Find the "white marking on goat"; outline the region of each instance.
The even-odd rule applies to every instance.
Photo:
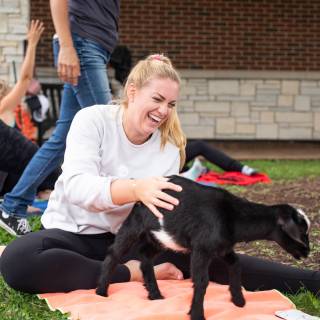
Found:
[[[160,226],[163,227],[164,223],[164,219],[162,218],[158,218]]]
[[[181,251],[186,252],[187,250],[186,248],[182,247],[174,241],[174,240],[171,235],[166,232],[162,227],[159,231],[152,231],[152,232],[158,241],[165,247],[174,251]]]
[[[310,228],[311,224],[309,219],[306,214],[302,209],[297,209],[298,213],[303,217],[306,222],[307,226],[307,233],[309,233]]]

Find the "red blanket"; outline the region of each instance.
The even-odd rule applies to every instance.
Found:
[[[201,176],[196,180],[199,182],[211,183],[220,184],[247,185],[254,184],[259,182],[264,183],[269,183],[272,181],[271,180],[266,174],[262,173],[258,173],[251,176],[248,176],[243,174],[239,172],[226,172],[220,173],[212,171],[209,171],[209,172]]]

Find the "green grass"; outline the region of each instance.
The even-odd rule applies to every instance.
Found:
[[[46,319],[57,320],[66,320],[68,316],[62,315],[59,311],[51,312],[44,301],[39,300],[35,295],[25,294],[20,293],[13,290],[6,285],[0,276],[0,319],[13,320],[42,320]],[[297,179],[305,177],[320,176],[320,161],[262,161],[245,161],[245,163],[259,170],[268,174],[272,180],[286,180]],[[305,291],[301,291],[298,295],[288,295],[298,309],[315,316],[320,316],[320,300],[309,292]],[[10,236],[0,228],[0,244],[8,244],[14,237]],[[31,222],[33,230],[37,230],[40,224],[39,217],[33,217]],[[217,171],[217,167],[210,167]]]
[[[249,160],[242,162],[253,168],[256,168],[259,172],[263,172],[267,174],[273,181],[280,180],[289,180],[301,178],[305,177],[309,177],[320,176],[320,160]],[[215,171],[220,171],[222,170],[209,162],[205,162],[206,166]]]
[[[263,161],[255,161],[246,161],[246,164],[254,168],[257,168],[260,172],[264,172],[268,174],[272,180],[289,180],[301,178],[306,177],[311,177],[320,176],[320,160],[285,160]]]
[[[0,277],[0,320],[42,320],[46,319],[55,320],[66,320],[68,319],[67,315],[63,315],[58,311],[52,312],[48,307],[44,300],[39,300],[36,295],[21,293],[10,288],[4,281],[2,277]],[[16,238],[0,228],[0,244],[7,244]],[[35,216],[29,219],[31,226],[34,231],[40,229],[40,217]]]
[[[62,315],[60,311],[51,312],[44,300],[39,300],[36,295],[26,294],[15,291],[7,286],[1,276],[0,281],[0,320],[42,320],[46,319],[55,320],[66,320],[69,318],[65,315]]]
[[[320,300],[311,293],[307,291],[303,290],[298,294],[294,295],[288,295],[288,297],[297,307],[297,309],[314,316],[320,316]]]

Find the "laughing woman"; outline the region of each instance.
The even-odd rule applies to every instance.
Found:
[[[167,189],[181,191],[181,187],[169,182],[164,177],[173,174],[177,174],[184,163],[185,155],[185,138],[180,126],[176,109],[180,84],[179,76],[168,58],[162,55],[151,55],[137,64],[130,73],[124,89],[124,98],[120,105],[98,105],[79,111],[75,117],[68,135],[62,174],[59,178],[51,195],[47,209],[42,217],[43,230],[25,235],[9,244],[2,255],[0,262],[1,272],[5,281],[13,288],[29,293],[64,292],[79,289],[91,289],[96,287],[104,257],[122,223],[129,214],[135,202],[141,201],[150,209],[151,213],[161,218],[160,208],[172,210],[179,202],[162,190]],[[316,294],[320,287],[320,272],[300,269],[245,255],[239,255],[242,271],[242,283],[247,290],[276,289],[288,292],[297,292],[301,285]],[[167,251],[159,255],[155,261],[155,273],[157,279],[182,279],[190,276],[190,255]],[[112,282],[143,281],[139,268],[137,248],[132,248],[113,274]],[[224,284],[228,282],[224,262],[214,257],[209,269],[210,280]]]
[[[72,124],[68,137],[62,173],[49,200],[48,207],[41,219],[44,230],[29,234],[12,242],[1,256],[1,272],[8,284],[16,289],[27,292],[50,292],[92,288],[96,286],[101,264],[109,245],[113,242],[114,236],[136,201],[143,201],[155,215],[161,215],[157,208],[173,209],[178,201],[161,190],[168,189],[180,191],[181,187],[168,182],[163,176],[177,174],[185,158],[185,139],[178,120],[176,108],[180,84],[179,76],[168,58],[161,55],[152,55],[137,64],[130,74],[125,89],[126,94],[121,104],[109,106],[99,105],[79,111]],[[142,279],[136,257],[133,253],[132,260],[129,256],[114,274],[114,282]],[[182,272],[171,263],[162,263],[156,267],[157,279],[182,278]]]

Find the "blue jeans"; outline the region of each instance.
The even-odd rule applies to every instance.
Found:
[[[49,140],[44,143],[29,163],[20,179],[11,192],[6,194],[3,202],[1,206],[2,210],[9,214],[20,217],[25,217],[27,213],[27,206],[32,204],[37,192],[37,188],[48,175],[62,163],[66,144],[66,137],[75,114],[82,108],[98,104],[107,104],[111,98],[106,66],[110,58],[110,53],[106,51],[103,47],[95,42],[73,34],[73,42],[80,61],[81,75],[78,80],[78,85],[74,86],[65,82],[60,109],[60,115],[53,133]],[[53,39],[53,45],[54,57],[56,63],[58,57],[59,47],[58,39]]]

